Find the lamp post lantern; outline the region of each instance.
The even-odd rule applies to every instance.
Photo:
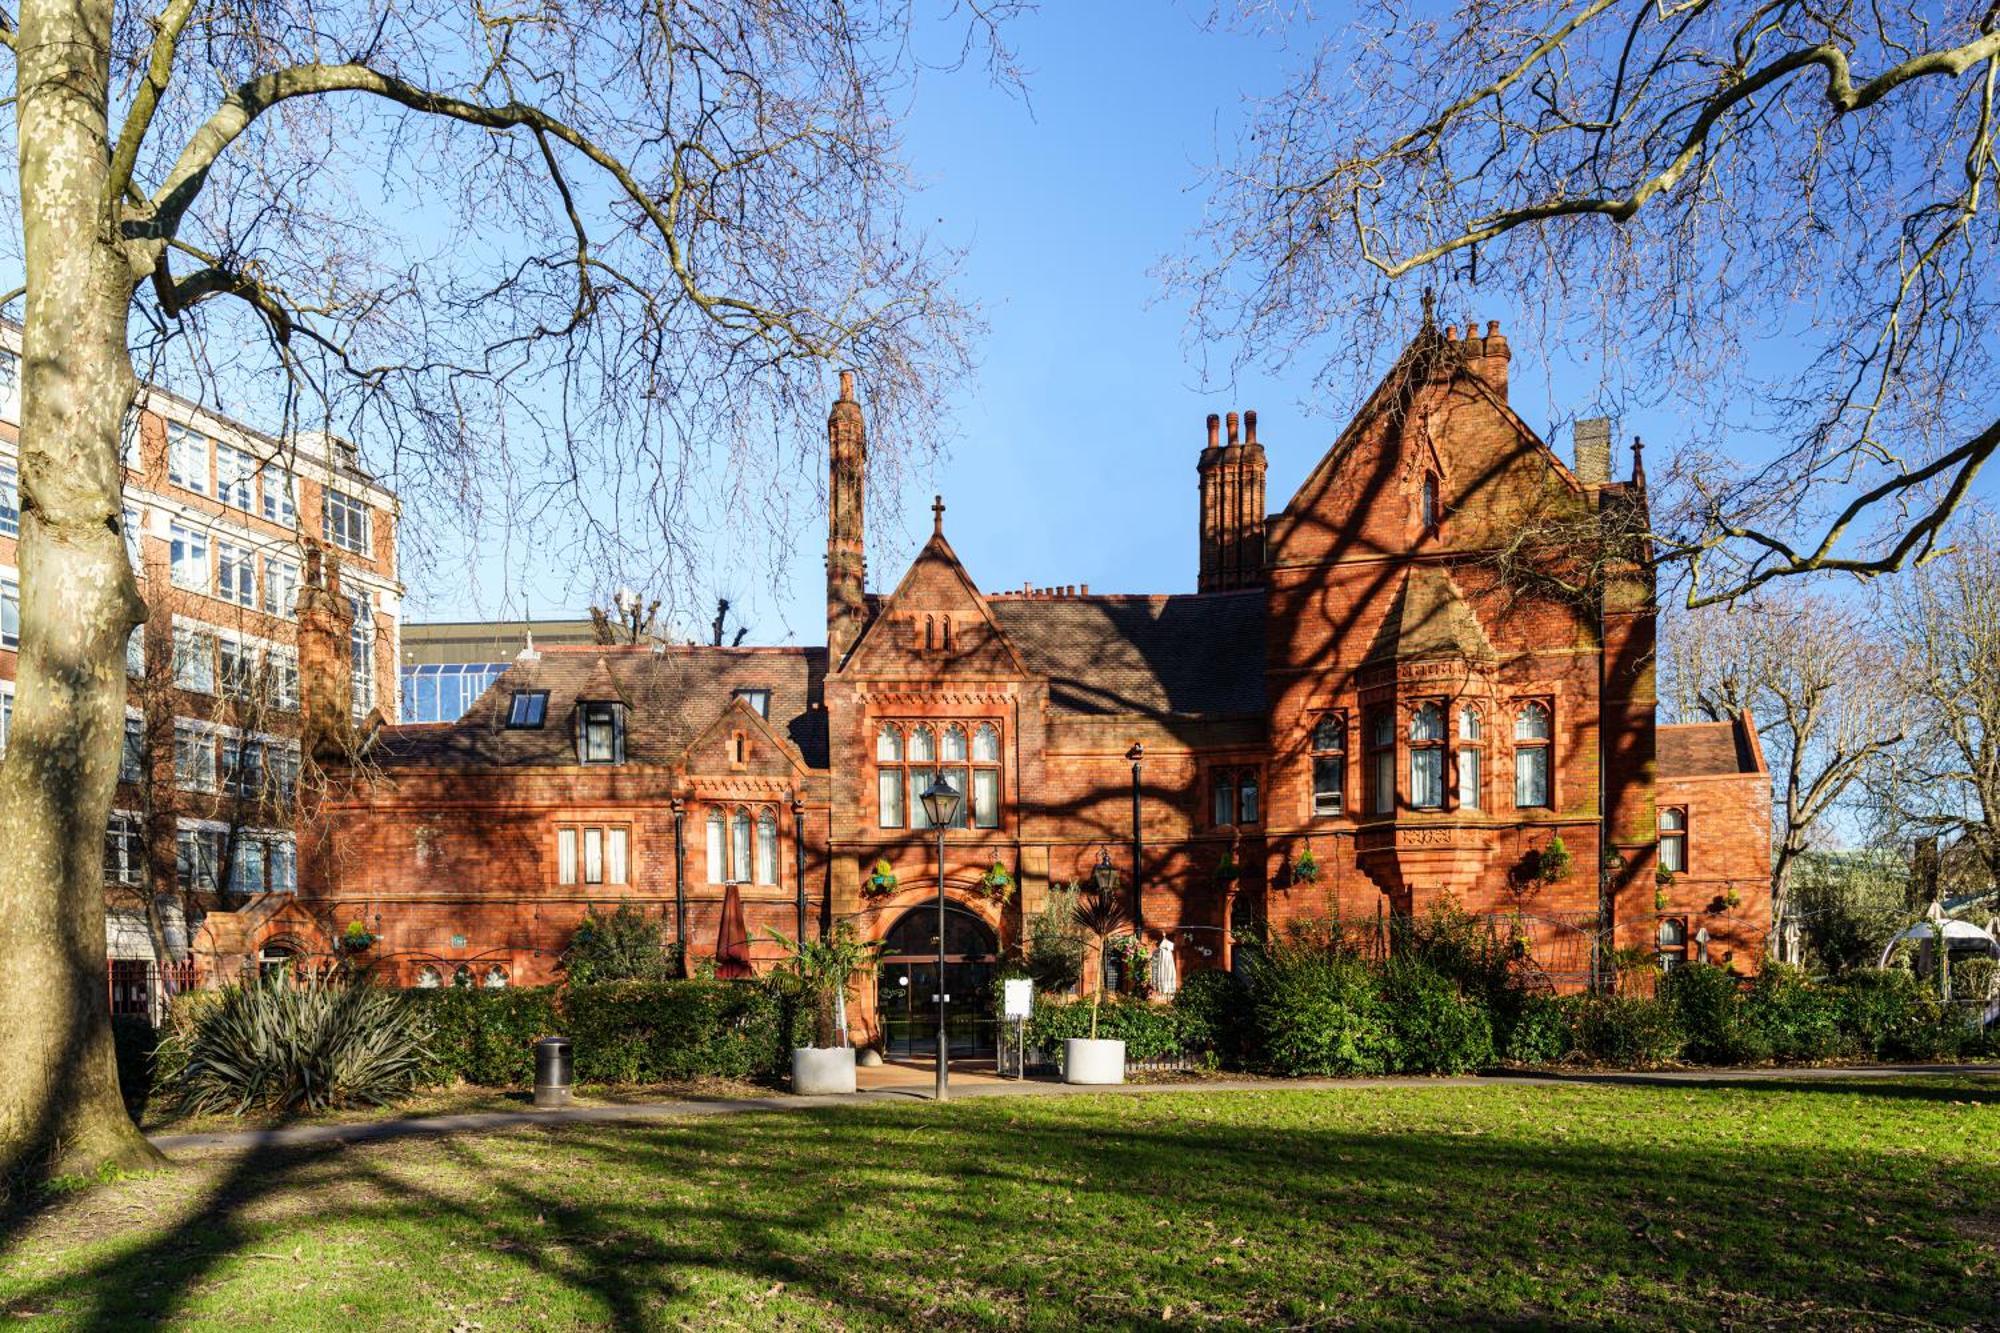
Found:
[[[1125,755],[1131,766],[1131,826],[1132,860],[1131,911],[1135,935],[1143,939],[1144,927],[1141,874],[1143,852],[1141,814],[1142,765],[1145,754],[1143,744],[1135,741]]]
[[[937,833],[937,994],[936,1101],[949,1101],[948,1046],[945,979],[945,831],[956,821],[961,805],[961,795],[945,778],[942,771],[933,771],[931,782],[919,797],[927,819]]]

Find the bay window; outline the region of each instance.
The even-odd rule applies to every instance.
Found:
[[[1412,806],[1419,809],[1440,809],[1444,804],[1445,728],[1443,710],[1436,703],[1426,703],[1419,706],[1412,715],[1409,729],[1410,749],[1410,786]]]
[[[1457,803],[1461,809],[1476,810],[1482,808],[1483,744],[1483,723],[1480,713],[1474,708],[1467,706],[1459,709],[1457,763]]]
[[[1396,725],[1394,711],[1389,708],[1380,708],[1373,713],[1369,725],[1369,745],[1372,773],[1372,811],[1378,814],[1394,813],[1396,805],[1396,754]]]
[[[1515,719],[1515,805],[1519,808],[1547,808],[1552,804],[1550,779],[1553,730],[1551,712],[1547,705],[1538,701],[1529,701],[1520,707]]]

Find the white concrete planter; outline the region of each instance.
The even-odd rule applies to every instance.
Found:
[[[855,1051],[850,1047],[819,1048],[808,1047],[792,1049],[792,1081],[794,1094],[808,1096],[851,1094],[856,1092],[856,1068]]]
[[[1064,1045],[1064,1081],[1069,1084],[1104,1085],[1122,1084],[1124,1080],[1125,1042],[1113,1039],[1066,1039]]]

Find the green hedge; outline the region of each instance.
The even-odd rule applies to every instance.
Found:
[[[572,1041],[575,1076],[582,1083],[645,1083],[716,1077],[776,1080],[786,1072],[798,1022],[793,1006],[767,983],[687,979],[536,988],[411,990],[405,995],[431,1015],[435,1033],[430,1081],[441,1083],[459,1081],[490,1086],[526,1086],[533,1081],[533,1043],[545,1035],[563,1035]]]
[[[1172,1057],[1187,1049],[1181,1014],[1173,1007],[1137,999],[1115,998],[1103,1004],[1098,1014],[1097,1035],[1100,1039],[1125,1041],[1127,1060],[1140,1061]],[[1058,1058],[1064,1040],[1091,1036],[1091,1004],[1087,1001],[1065,1001],[1039,998],[1027,1026],[1027,1041],[1053,1059]]]

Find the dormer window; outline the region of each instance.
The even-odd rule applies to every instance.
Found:
[[[544,690],[517,690],[512,693],[507,724],[509,728],[524,729],[538,729],[544,725],[548,692]]]
[[[622,708],[614,702],[580,702],[578,706],[578,746],[579,762],[587,764],[612,764],[624,762]]]
[[[768,720],[770,715],[770,706],[771,690],[764,688],[745,688],[734,691],[735,696],[745,703],[761,717]]]

